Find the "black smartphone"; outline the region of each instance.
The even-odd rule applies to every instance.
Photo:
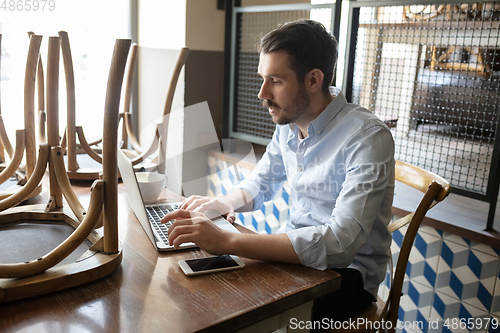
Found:
[[[238,257],[230,255],[221,255],[223,256],[218,256],[202,258],[183,260],[179,261],[178,263],[183,272],[188,276],[204,274],[236,269],[242,268],[246,265]]]

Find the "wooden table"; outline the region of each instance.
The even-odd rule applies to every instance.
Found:
[[[178,267],[178,260],[208,256],[206,252],[196,249],[162,253],[156,251],[129,207],[128,199],[121,184],[119,194],[119,232],[124,255],[121,266],[109,276],[95,282],[72,289],[42,296],[0,305],[0,332],[34,331],[39,332],[189,332],[199,331],[216,332],[227,332],[236,331],[271,318],[337,289],[340,284],[340,276],[332,271],[319,271],[298,265],[270,263],[255,260],[243,259],[246,265],[245,269],[192,277],[185,276]],[[88,205],[90,183],[74,185],[84,207]],[[48,194],[46,185],[41,195],[29,201],[31,203],[45,203]],[[164,192],[160,199],[167,200]],[[248,229],[239,227],[243,233]]]

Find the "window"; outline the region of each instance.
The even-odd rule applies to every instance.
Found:
[[[41,50],[45,78],[46,80],[46,64],[48,36],[58,36],[58,31],[68,31],[73,59],[76,95],[76,124],[83,127],[89,141],[102,136],[104,102],[108,74],[115,38],[130,38],[130,6],[128,2],[113,0],[102,1],[92,0],[80,2],[54,0],[42,1],[33,0],[15,1],[16,6],[11,6],[9,1],[0,0],[0,31],[2,35],[0,90],[1,113],[10,139],[14,140],[14,131],[25,127],[22,115],[24,108],[24,77],[29,41],[27,32],[31,31],[43,36]],[[61,136],[66,125],[66,95],[63,62],[61,57],[60,61],[59,106],[59,123]],[[39,109],[35,99],[35,110]]]
[[[291,4],[287,5],[236,7],[233,12],[235,19],[232,29],[235,42],[232,46],[232,74],[230,85],[230,110],[229,131],[231,137],[249,141],[258,144],[267,145],[272,137],[275,127],[267,109],[262,106],[262,102],[257,97],[261,86],[262,80],[257,72],[259,57],[257,46],[260,38],[283,23],[300,19],[312,19],[320,22],[333,34],[334,26],[335,4],[310,5],[306,4]]]

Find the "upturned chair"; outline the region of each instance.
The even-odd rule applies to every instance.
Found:
[[[38,110],[38,114],[39,134],[38,135],[40,144],[46,143],[46,122],[45,99],[45,90],[44,75],[43,64],[41,54],[39,57],[36,75],[37,89]],[[32,31],[28,31],[28,37],[31,38],[31,36],[36,34]]]
[[[34,107],[35,103],[35,81],[42,37],[31,34],[26,65],[24,88],[24,129],[16,131],[16,145],[14,151],[9,141],[3,121],[0,114],[0,141],[4,144],[0,148],[6,150],[11,159],[9,164],[4,166],[0,175],[0,184],[4,183],[11,177],[16,174],[19,181],[15,184],[7,188],[0,192],[0,200],[7,198],[16,194],[23,193],[23,200],[35,197],[42,192],[42,185],[38,183],[34,187],[28,191],[23,187],[31,177],[35,170],[36,158],[36,150],[35,117]],[[24,156],[26,164],[21,173],[20,166]]]
[[[100,148],[97,152],[90,147],[102,143],[102,137],[94,142],[88,142],[81,126],[76,126],[76,98],[75,85],[74,70],[71,50],[68,33],[65,31],[59,31],[59,36],[61,40],[61,50],[64,66],[64,72],[66,81],[67,111],[67,124],[64,133],[62,137],[61,146],[66,151],[67,159],[67,171],[69,179],[88,180],[94,180],[99,178],[99,175],[102,170],[101,166],[97,165],[80,166],[77,160],[77,154],[83,144],[89,145],[89,149],[84,151],[93,159],[102,165],[102,158],[98,153],[102,153]],[[79,136],[80,144],[77,143],[76,139],[77,135]]]
[[[3,120],[1,113],[1,103],[0,106],[0,170],[2,170],[6,167],[4,164],[6,161],[5,157],[5,153],[7,153],[8,154],[10,159],[12,159],[14,154],[14,150],[7,135],[6,129]],[[0,65],[1,63],[1,48],[2,34],[0,34]],[[1,93],[0,96],[1,98]]]
[[[166,146],[166,138],[162,137],[162,126],[164,126],[167,118],[171,111],[175,92],[180,74],[183,67],[186,63],[189,52],[189,48],[185,47],[180,50],[178,57],[171,76],[163,111],[162,118],[162,122],[156,125],[155,134],[149,146],[141,145],[138,138],[133,129],[132,124],[132,116],[130,112],[130,101],[134,70],[138,46],[133,43],[129,56],[129,63],[127,67],[125,90],[124,96],[123,111],[120,116],[123,118],[123,133],[122,137],[124,141],[123,150],[131,159],[134,168],[139,169],[141,164],[158,152],[158,149],[161,145]],[[156,165],[162,163],[161,156],[157,156],[151,164]],[[132,151],[125,149],[129,141],[132,147]],[[151,169],[151,166],[146,167]],[[161,169],[159,172],[163,172]]]
[[[129,57],[129,63],[127,67],[125,99],[123,106],[124,106],[122,116],[123,116],[125,133],[124,137],[125,143],[129,140],[134,150],[140,154],[146,149],[140,145],[137,136],[136,136],[132,127],[132,122],[130,110],[130,100],[132,83],[135,60],[137,56],[137,45],[133,43]],[[180,50],[178,58],[171,77],[163,112],[163,117],[170,113],[177,84],[182,68],[186,63],[189,52],[189,48],[185,47]]]
[[[398,258],[394,275],[392,275],[392,266],[390,270],[392,282],[387,299],[385,301],[378,297],[377,302],[371,307],[359,315],[350,319],[356,323],[361,322],[368,323],[368,325],[360,325],[353,329],[330,330],[326,332],[372,332],[376,331],[371,327],[377,327],[377,323],[384,321],[383,327],[388,328],[387,332],[395,332],[398,316],[400,301],[406,268],[416,235],[421,224],[428,210],[446,198],[450,192],[450,183],[443,178],[433,173],[404,162],[396,161],[395,176],[396,180],[412,187],[424,193],[424,195],[415,211],[389,224],[388,228],[391,233],[399,229],[404,226],[408,225]]]
[[[50,252],[42,256],[37,255],[33,260],[16,263],[5,263],[9,258],[9,252],[2,252],[2,263],[0,263],[0,303],[30,297],[68,288],[93,281],[111,273],[120,265],[122,258],[122,250],[118,237],[118,203],[117,146],[120,94],[127,57],[131,40],[116,40],[109,74],[104,111],[103,159],[103,178],[95,181],[92,188],[88,210],[84,210],[72,188],[66,170],[59,136],[58,115],[58,90],[60,41],[60,37],[49,37],[47,68],[47,144],[41,144],[34,172],[20,192],[0,201],[0,227],[24,222],[42,225],[48,229],[46,237],[52,237],[50,226],[56,223],[68,224],[74,228],[73,232]],[[11,207],[23,200],[26,193],[36,188],[44,176],[48,164],[50,197],[48,204]],[[77,260],[57,267],[53,267],[70,255],[86,240],[93,245]],[[69,206],[71,212],[64,206],[63,196]],[[12,249],[12,254],[26,249]],[[32,37],[41,40],[41,35]]]
[[[14,174],[18,168],[24,155],[24,131],[20,133],[16,131],[16,153],[11,143],[6,130],[5,124],[2,117],[1,110],[1,100],[0,101],[0,171],[2,171],[0,174],[0,184],[2,184]],[[1,48],[2,34],[0,34],[0,65],[1,63]],[[11,163],[7,163],[6,154],[9,156],[10,162]],[[0,193],[0,199],[2,196]],[[7,169],[4,173],[3,171]]]
[[[83,128],[75,125],[75,91],[74,76],[71,52],[68,34],[64,31],[60,31],[61,47],[64,63],[68,101],[67,110],[67,126],[61,142],[62,148],[67,150],[68,165],[67,169],[70,179],[97,179],[99,175],[99,170],[80,167],[77,161],[77,151],[86,153],[95,162],[102,164],[102,157],[97,146],[103,139],[87,142]],[[153,139],[149,145],[141,145],[132,127],[132,116],[130,112],[130,103],[132,94],[133,80],[137,59],[138,46],[134,43],[130,48],[124,77],[123,110],[118,117],[123,118],[122,139],[121,147],[130,158],[135,168],[139,169],[146,160],[152,160],[145,168],[154,169],[159,162],[155,162],[153,156],[158,150],[162,141],[161,135],[162,131],[162,124],[157,125]],[[163,119],[170,113],[177,84],[181,71],[186,62],[189,52],[189,48],[185,47],[181,49],[171,77],[163,112]],[[133,150],[125,149],[130,141]],[[78,135],[79,143],[75,142]]]

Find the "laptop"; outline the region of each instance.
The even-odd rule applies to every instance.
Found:
[[[153,245],[160,252],[197,247],[194,243],[183,243],[176,249],[168,244],[167,232],[172,222],[162,224],[160,221],[162,217],[178,208],[181,202],[171,203],[165,203],[145,205],[140,190],[132,163],[122,151],[118,148],[118,166],[125,189],[129,198],[130,205],[133,211]],[[236,233],[240,233],[234,226],[221,216],[211,219],[221,229]]]

